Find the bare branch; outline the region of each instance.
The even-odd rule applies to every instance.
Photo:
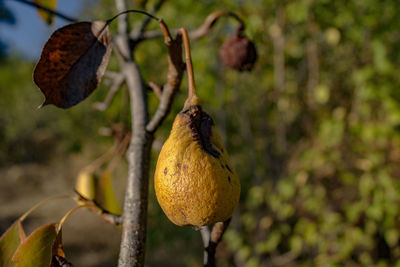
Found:
[[[214,12],[207,16],[203,24],[197,28],[189,31],[189,37],[193,40],[201,38],[207,35],[216,23],[220,17],[231,17],[235,19],[239,24],[239,28],[244,29],[245,25],[238,15],[234,13],[229,11],[220,10]],[[131,39],[137,42],[148,39],[158,38],[163,36],[163,32],[159,30],[150,31],[146,32],[139,36],[132,34],[130,36]],[[171,32],[173,34],[177,34],[179,29],[172,29]]]
[[[98,203],[94,200],[92,200],[88,199],[83,196],[77,191],[75,189],[75,193],[78,195],[74,198],[79,202],[83,202],[86,205],[95,213],[105,221],[113,225],[118,226],[122,224],[122,216],[118,215],[119,214],[114,214],[106,210]]]
[[[111,71],[107,70],[104,74],[105,77],[109,79],[114,79],[118,77],[118,76],[122,74],[119,72]]]
[[[147,220],[147,212],[149,173],[149,166],[151,146],[153,140],[153,136],[146,132],[146,125],[148,121],[148,111],[145,87],[138,67],[134,61],[132,47],[129,38],[129,27],[126,15],[123,15],[118,18],[118,33],[116,45],[123,56],[120,60],[120,68],[125,78],[129,93],[131,110],[131,121],[132,133],[129,147],[126,155],[129,163],[127,182],[124,202],[123,215],[123,223],[118,266],[123,267],[129,266],[138,267],[144,267]],[[126,12],[126,0],[115,0],[116,5],[118,12]]]
[[[38,3],[26,0],[13,0],[15,1],[26,4],[27,5],[32,6],[47,12],[51,14],[61,18],[70,22],[77,22],[78,20],[74,18],[70,17],[59,12],[51,9],[42,5],[38,4]]]
[[[160,102],[156,111],[154,115],[151,120],[146,127],[146,130],[150,133],[154,133],[164,120],[168,114],[170,110],[174,97],[176,93],[179,89],[182,79],[185,65],[182,59],[182,36],[178,34],[175,40],[170,39],[169,32],[164,31],[163,35],[164,35],[166,46],[167,44],[169,55],[168,59],[169,67],[167,77],[167,81],[163,88],[162,94],[160,98]]]
[[[208,246],[211,236],[211,234],[210,230],[208,226],[204,226],[200,228],[201,236],[202,236],[203,244],[205,248]]]
[[[150,81],[152,82],[149,82],[149,86],[153,91],[158,98],[160,99],[162,94],[162,89],[159,85],[154,82]]]
[[[239,16],[232,12],[223,10],[219,10],[214,12],[207,16],[207,17],[202,25],[195,30],[190,32],[190,35],[191,39],[198,39],[208,34],[211,29],[215,24],[219,18],[226,16],[231,17],[238,21],[239,23],[239,27],[244,30],[245,25],[243,21],[241,20]]]
[[[208,245],[205,245],[204,260],[204,267],[215,267],[215,259],[216,249],[218,245],[222,239],[223,235],[228,227],[231,220],[231,219],[226,220],[228,221],[223,222],[219,222],[217,223],[213,226]],[[207,235],[206,230],[201,229],[202,236]],[[203,237],[203,242],[205,241],[205,237]]]
[[[116,226],[118,226],[122,225],[123,221],[123,217],[122,216],[110,213],[103,213],[98,215],[105,221]]]
[[[119,73],[118,74],[114,79],[112,86],[111,86],[105,99],[103,102],[98,102],[94,103],[92,107],[97,110],[102,111],[106,110],[111,103],[116,93],[121,87],[123,84],[125,80],[125,76]]]

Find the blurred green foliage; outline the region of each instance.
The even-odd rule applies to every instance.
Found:
[[[400,49],[399,20],[400,6],[396,0],[352,0],[348,1],[316,0],[282,1],[276,0],[254,1],[198,1],[179,0],[166,2],[158,14],[172,28],[183,26],[193,28],[199,25],[209,13],[218,9],[229,9],[239,14],[246,21],[246,34],[256,43],[259,58],[253,71],[249,73],[240,73],[224,68],[218,61],[218,49],[236,27],[234,20],[225,18],[218,22],[208,37],[192,42],[194,66],[198,93],[208,112],[212,115],[223,138],[242,183],[242,192],[240,205],[219,249],[218,256],[220,266],[400,266],[400,206],[400,77],[399,73]],[[24,129],[47,129],[70,148],[77,144],[83,150],[88,139],[97,140],[96,129],[110,121],[122,120],[128,125],[129,117],[125,91],[120,92],[109,111],[102,115],[89,110],[90,102],[104,98],[106,85],[98,90],[93,97],[67,112],[48,107],[46,114],[30,112],[39,104],[40,96],[31,83],[20,80],[30,78],[32,66],[10,60],[1,64],[2,87],[0,100],[13,99],[0,104],[0,164],[5,164],[8,158],[14,162],[27,155],[28,151],[9,156],[13,145],[33,136]],[[150,192],[147,262],[151,265],[184,266],[198,266],[202,255],[200,235],[192,229],[176,227],[166,219],[156,201],[151,183]],[[161,40],[157,39],[140,44],[135,55],[146,80],[164,84],[167,69],[166,50]],[[157,134],[156,145],[166,140],[174,116],[182,108],[186,85],[185,81],[173,107],[173,111]],[[104,1],[93,11],[96,19],[110,17],[116,11],[104,6],[113,6],[113,1]],[[149,92],[150,107],[153,113],[159,101]],[[139,16],[131,16],[133,24],[140,25]],[[159,150],[153,149],[153,167]],[[117,69],[116,61],[111,61],[111,68]],[[149,28],[158,29],[155,22]],[[72,128],[75,134],[67,134]],[[283,66],[278,62],[283,59]]]

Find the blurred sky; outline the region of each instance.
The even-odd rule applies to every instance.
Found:
[[[31,60],[35,60],[39,58],[42,47],[53,31],[69,22],[59,18],[56,18],[52,26],[48,26],[39,16],[36,8],[27,5],[13,0],[0,0],[0,1],[4,1],[5,6],[13,13],[16,19],[16,23],[13,25],[2,23],[0,25],[0,35],[2,39],[9,46],[7,51],[20,54],[24,58]],[[63,14],[76,18],[79,14],[84,5],[83,0],[58,0],[58,5],[57,10],[62,11]]]

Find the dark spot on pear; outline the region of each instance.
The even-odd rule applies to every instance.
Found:
[[[229,166],[230,165],[225,165],[229,172],[232,173],[233,173]]]
[[[201,106],[191,106],[181,111],[180,115],[184,115],[191,130],[193,138],[200,144],[203,150],[215,158],[219,158],[220,154],[212,145],[210,140],[211,138],[211,129],[214,123],[211,117],[206,113],[202,111]]]
[[[166,175],[168,171],[167,166],[164,170],[164,175]]]

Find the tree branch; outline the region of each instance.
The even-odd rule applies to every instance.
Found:
[[[190,31],[190,35],[191,39],[198,39],[207,35],[213,26],[215,25],[219,18],[227,16],[227,17],[231,17],[235,19],[239,24],[239,28],[243,29],[244,31],[245,26],[244,22],[241,20],[239,16],[232,12],[224,10],[218,10],[208,15],[203,24],[195,30],[191,32]]]
[[[177,35],[176,39],[172,40],[168,33],[164,32],[164,36],[166,45],[167,45],[169,54],[168,59],[169,67],[167,77],[167,83],[163,86],[163,90],[160,98],[160,102],[156,111],[151,120],[146,127],[146,130],[151,133],[154,133],[164,120],[169,113],[174,97],[180,86],[185,68],[185,65],[182,59],[182,39],[181,35]]]
[[[201,38],[207,35],[221,17],[231,17],[235,19],[239,24],[240,28],[244,29],[245,25],[238,15],[232,12],[223,10],[219,10],[214,12],[207,16],[203,24],[197,28],[193,30],[189,31],[189,38],[193,40]],[[143,40],[157,38],[163,36],[163,32],[159,30],[152,31],[144,32],[140,35],[131,34],[130,37],[135,43],[139,42]],[[173,34],[177,34],[179,29],[172,29],[171,32]]]
[[[117,43],[119,50],[123,56],[120,60],[121,69],[126,81],[130,96],[132,133],[131,138],[130,145],[127,152],[127,157],[129,166],[123,213],[123,221],[122,234],[118,266],[122,267],[131,266],[144,267],[145,253],[146,231],[148,192],[148,179],[150,152],[153,136],[147,133],[145,128],[148,120],[148,112],[145,88],[138,67],[134,61],[132,48],[129,41],[129,27],[126,15],[121,15],[118,19],[118,30]],[[126,10],[126,2],[123,0],[115,0],[116,5],[118,12],[122,12]]]
[[[153,91],[158,98],[161,99],[162,94],[162,90],[163,90],[159,85],[154,82],[150,81],[149,84],[149,86]]]
[[[83,202],[87,205],[88,205],[90,209],[105,221],[115,226],[118,226],[122,224],[122,216],[112,213],[106,210],[98,203],[94,200],[92,200],[88,199],[83,196],[77,191],[75,189],[75,192],[77,195],[76,201],[79,203],[79,202]]]
[[[210,230],[208,226],[202,226],[200,229],[200,231],[203,242],[204,247],[207,248],[210,240],[211,234]]]
[[[118,73],[114,78],[112,86],[111,86],[105,99],[103,102],[97,102],[93,104],[93,108],[97,110],[102,111],[106,110],[111,103],[116,93],[121,87],[123,84],[125,80],[125,78],[123,74]]]
[[[228,227],[231,220],[231,219],[226,220],[228,221],[223,222],[219,222],[214,225],[210,234],[208,227],[203,227],[201,228],[201,232],[203,240],[204,245],[205,243],[204,260],[204,267],[215,267],[215,259],[216,249],[218,245],[222,239],[223,235]],[[209,240],[208,242],[207,244],[207,240]]]
[[[38,4],[38,3],[26,0],[14,0],[14,1],[26,4],[27,5],[32,6],[47,12],[51,14],[61,18],[67,21],[72,22],[77,22],[77,19],[70,17],[59,12],[51,9],[42,5]]]

